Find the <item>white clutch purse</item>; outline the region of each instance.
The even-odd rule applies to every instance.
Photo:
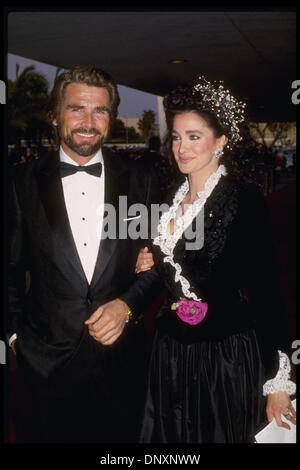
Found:
[[[282,420],[288,423],[291,429],[290,430],[277,426],[275,419],[274,419],[266,426],[259,432],[255,436],[255,443],[278,443],[282,444],[287,443],[296,443],[296,425],[288,421],[283,415]],[[292,401],[295,411],[296,409],[296,398]]]

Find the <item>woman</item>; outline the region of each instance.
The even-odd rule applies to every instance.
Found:
[[[198,83],[190,88],[178,88],[165,97],[164,103],[169,133],[171,150],[178,166],[185,179],[171,199],[171,206],[161,217],[152,248],[155,267],[168,290],[167,298],[156,319],[156,330],[151,353],[148,386],[141,436],[141,442],[237,443],[250,441],[261,422],[262,410],[265,405],[269,422],[275,417],[277,425],[289,428],[288,424],[282,421],[282,415],[295,424],[295,412],[289,396],[295,394],[295,384],[289,380],[290,364],[287,354],[289,343],[279,292],[266,207],[263,196],[257,187],[236,177],[233,162],[229,160],[240,138],[240,126],[244,119],[244,104],[235,100],[221,84],[211,83],[200,77]],[[137,272],[150,268],[153,262],[146,248],[137,261]]]

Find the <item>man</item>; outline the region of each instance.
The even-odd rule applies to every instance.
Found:
[[[127,196],[127,204],[140,203],[147,206],[159,200],[152,183],[150,172],[142,173],[102,147],[117,112],[119,98],[116,85],[108,74],[91,65],[75,66],[57,78],[50,96],[49,116],[58,133],[60,146],[57,153],[18,167],[13,182],[12,195],[9,276],[9,308],[8,329],[11,347],[15,351],[18,363],[32,394],[39,441],[48,442],[136,442],[143,391],[144,357],[143,353],[144,339],[140,314],[152,289],[153,274],[149,272],[135,279],[134,268],[140,244],[128,237],[115,238],[118,228],[130,223],[118,210],[120,196]],[[116,209],[117,228],[105,224],[104,203]],[[30,289],[25,295],[25,272],[30,272]],[[114,232],[111,237],[104,237],[104,229]]]

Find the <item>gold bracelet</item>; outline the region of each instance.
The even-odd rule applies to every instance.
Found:
[[[131,310],[129,306],[128,309],[126,313],[127,317],[126,322],[127,324],[133,317],[133,315]]]

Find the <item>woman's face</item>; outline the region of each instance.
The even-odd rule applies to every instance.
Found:
[[[227,140],[224,135],[219,138],[215,138],[212,129],[208,127],[206,121],[195,112],[191,112],[193,111],[175,115],[173,122],[172,139],[172,150],[180,171],[186,174],[190,174],[198,172],[204,169],[209,170],[216,171],[218,167],[218,160],[213,153],[217,149],[223,149]]]

